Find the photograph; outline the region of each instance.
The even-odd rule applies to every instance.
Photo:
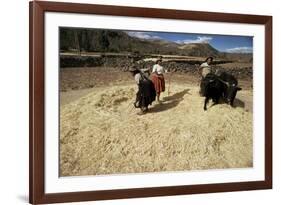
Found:
[[[59,177],[99,175],[112,175],[169,172],[180,172],[231,169],[240,169],[253,168],[253,36],[212,34],[204,33],[185,33],[133,30],[120,30],[95,28],[59,27],[58,32],[59,46],[59,164]]]

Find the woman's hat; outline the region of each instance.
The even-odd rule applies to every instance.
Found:
[[[162,62],[162,56],[160,56],[156,59],[156,63],[161,62]]]
[[[213,57],[212,56],[208,56],[210,57],[207,57],[205,61],[208,61],[208,59],[212,59],[210,60],[213,61]]]
[[[133,66],[134,67],[129,68],[129,72],[134,72],[139,70],[137,68]]]

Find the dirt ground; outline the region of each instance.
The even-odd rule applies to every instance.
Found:
[[[105,86],[112,86],[125,84],[132,83],[133,78],[129,72],[124,72],[119,69],[115,68],[101,67],[82,67],[80,68],[62,68],[60,71],[60,91],[63,92],[74,90],[80,90],[90,88],[94,88]],[[186,73],[174,72],[169,72],[166,76],[167,83],[171,82],[171,84],[180,82],[186,84],[199,85],[200,78],[199,74]],[[249,76],[249,78],[244,78],[242,79],[238,78],[239,84],[243,89],[252,89],[252,80]],[[223,64],[223,66],[230,66],[227,64]],[[236,62],[235,64],[231,64],[232,66],[236,66]]]
[[[214,105],[210,103],[207,111],[203,111],[203,98],[198,95],[197,79],[190,77],[177,77],[171,76],[168,96],[168,83],[166,92],[161,96],[163,104],[153,103],[146,115],[140,116],[135,114],[139,111],[132,106],[135,98],[136,87],[131,76],[126,76],[124,80],[110,81],[106,84],[87,89],[70,90],[66,92],[60,92],[60,176],[94,175],[170,171],[234,168],[253,167],[252,110],[252,91],[247,81],[238,94],[233,108],[225,104]],[[170,77],[167,75],[167,84]],[[98,77],[102,78],[102,74]]]

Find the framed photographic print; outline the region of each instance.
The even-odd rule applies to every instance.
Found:
[[[30,203],[34,204],[174,195],[264,189],[272,189],[272,16],[267,16],[160,9],[33,1],[30,5]]]

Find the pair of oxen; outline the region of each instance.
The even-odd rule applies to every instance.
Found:
[[[205,78],[201,80],[200,89],[200,94],[205,97],[204,106],[204,110],[207,110],[207,105],[210,99],[214,102],[212,103],[217,104],[221,101],[222,101],[232,106],[233,106],[234,100],[238,91],[242,89],[238,86],[238,82],[236,78],[232,75],[228,73],[224,72],[223,72],[218,75],[211,73],[207,74]]]

